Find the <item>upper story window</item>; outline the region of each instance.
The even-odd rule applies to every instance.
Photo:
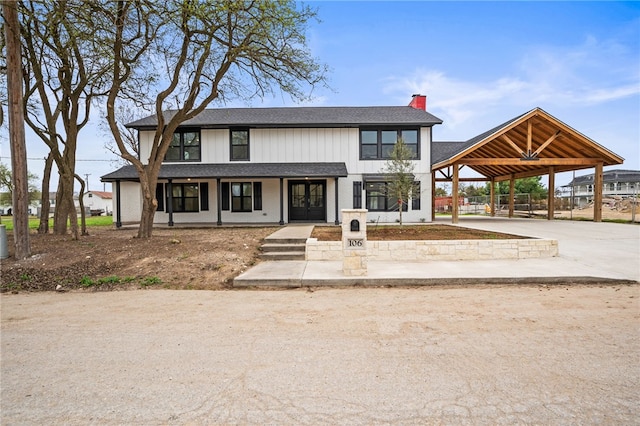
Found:
[[[249,129],[232,129],[230,132],[230,160],[234,161],[249,160]]]
[[[165,156],[165,161],[169,162],[190,161],[201,161],[201,151],[200,134],[199,130],[192,130],[180,130],[175,132],[170,146]]]
[[[414,159],[420,159],[419,144],[419,129],[360,129],[360,159],[365,160],[388,160],[398,139],[402,138],[405,144],[414,153]]]

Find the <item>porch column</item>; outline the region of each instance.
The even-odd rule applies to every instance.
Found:
[[[509,184],[509,210],[508,217],[511,218],[514,216],[514,209],[515,187],[515,179],[513,174],[511,174]]]
[[[168,179],[167,187],[168,197],[168,201],[167,210],[169,217],[168,226],[172,226],[174,225],[173,218],[173,205],[172,184],[172,179]]]
[[[595,168],[594,183],[594,222],[602,222],[602,203],[603,181],[603,162],[598,162]]]
[[[490,183],[490,215],[491,217],[495,217],[495,181],[493,177],[492,176]]]
[[[217,226],[221,226],[222,224],[221,216],[222,214],[222,204],[221,183],[221,178],[216,178],[216,182],[217,212]]]
[[[431,222],[435,221],[435,217],[436,209],[435,205],[436,191],[436,179],[435,172],[432,172],[431,175]]]
[[[120,180],[116,180],[116,228],[120,228],[122,227],[121,216],[121,195]]]
[[[284,225],[284,201],[283,197],[284,195],[283,184],[284,178],[280,176],[279,190],[280,188],[280,219],[279,223],[280,225]]]
[[[549,220],[553,220],[555,215],[555,169],[552,165],[549,169],[548,190],[548,198],[547,202],[548,206],[548,210],[547,219]]]
[[[339,207],[338,205],[339,201],[338,182],[339,177],[335,177],[335,225],[339,225]]]
[[[458,219],[459,208],[458,204],[459,180],[459,168],[457,162],[453,166],[453,173],[452,196],[452,223],[458,223],[459,217]]]

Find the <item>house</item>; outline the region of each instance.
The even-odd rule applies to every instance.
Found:
[[[340,208],[365,208],[369,210],[368,219],[392,223],[398,217],[396,201],[387,196],[385,176],[381,172],[398,138],[402,138],[415,154],[415,179],[420,189],[409,204],[404,206],[403,219],[408,222],[431,221],[431,178],[430,174],[432,127],[443,121],[426,111],[426,96],[416,95],[408,106],[374,107],[326,107],[209,109],[183,124],[176,133],[160,172],[157,190],[158,208],[154,219],[156,223],[274,223],[317,222],[340,223]],[[102,177],[102,182],[115,182],[114,221],[125,223],[139,221],[142,204],[137,174],[132,166],[127,166]],[[127,124],[139,132],[141,158],[148,157],[156,122],[155,115]],[[117,202],[122,199],[119,216]]]
[[[640,171],[636,170],[613,169],[603,172],[602,185],[603,198],[616,199],[636,199],[640,193]],[[579,208],[583,207],[593,202],[595,191],[595,174],[588,174],[574,177],[571,182],[561,187],[561,197],[569,198],[573,197],[573,205]]]
[[[112,193],[103,191],[87,191],[83,196],[83,202],[85,209],[89,210],[92,216],[96,215],[104,215],[108,216],[112,214],[113,208]]]
[[[340,223],[340,209],[366,207],[368,221],[393,222],[398,218],[398,202],[387,194],[387,180],[382,171],[398,138],[402,138],[415,154],[414,178],[418,189],[408,204],[403,206],[403,220],[407,222],[428,222],[433,221],[435,181],[453,182],[454,187],[468,179],[459,177],[459,169],[465,166],[481,175],[472,179],[494,182],[544,174],[549,174],[552,187],[554,173],[591,167],[601,171],[603,166],[623,163],[621,158],[539,108],[534,109],[464,142],[433,142],[433,127],[443,121],[426,111],[426,96],[414,95],[408,106],[262,108],[207,109],[178,128],[160,171],[156,194],[158,205],[154,223],[214,223],[219,225],[238,223],[290,223],[303,222]],[[133,166],[125,166],[102,177],[102,181],[114,183],[113,209],[115,226],[140,221],[142,200],[138,176]],[[126,125],[138,131],[140,158],[148,158],[157,124],[156,116],[152,115]],[[459,201],[454,190],[452,220],[457,222]]]
[[[12,216],[13,211],[13,206],[12,204],[11,193],[7,192],[2,192],[4,193],[0,193],[0,215]],[[27,210],[29,215],[34,215],[38,212],[39,206],[39,200],[32,200],[29,204]]]

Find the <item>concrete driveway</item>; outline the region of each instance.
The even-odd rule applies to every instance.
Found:
[[[438,261],[413,262],[407,261],[368,261],[368,272],[366,277],[349,277],[344,275],[342,261],[282,261],[258,263],[234,280],[234,286],[280,286],[289,287],[349,285],[440,285],[444,283],[465,283],[471,285],[481,283],[538,283],[569,282],[580,283],[612,281],[640,282],[640,226],[627,224],[568,221],[563,220],[551,221],[536,219],[514,219],[473,216],[460,217],[459,226],[526,236],[548,238],[558,241],[559,256],[550,258]],[[450,218],[439,217],[435,223],[450,224]],[[301,227],[286,227],[292,232]]]
[[[454,424],[635,424],[640,417],[639,316],[639,285],[585,286],[488,286],[466,287],[375,288],[269,291],[139,291],[100,293],[48,293],[1,295],[0,423],[4,425],[169,424],[355,424]]]

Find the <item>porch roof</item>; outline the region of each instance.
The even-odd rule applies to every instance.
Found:
[[[184,163],[180,164],[162,164],[158,179],[178,179],[245,178],[275,178],[344,177],[348,175],[345,163],[231,163],[217,164],[195,163]],[[101,177],[101,182],[128,181],[140,181],[134,166],[128,165]]]

